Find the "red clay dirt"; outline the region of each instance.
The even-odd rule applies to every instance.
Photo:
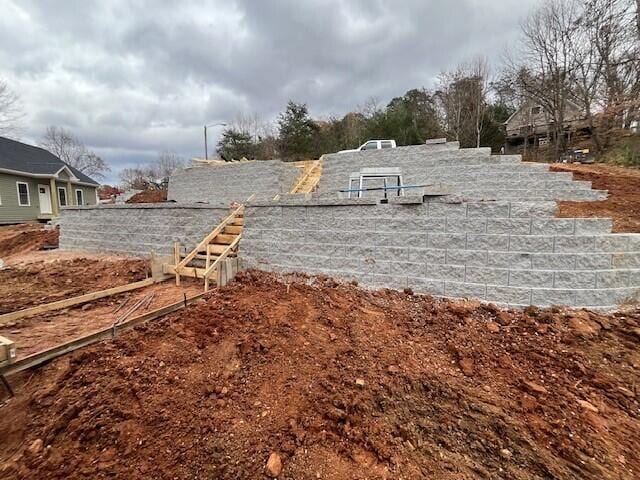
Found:
[[[287,285],[274,275],[248,271],[199,303],[107,342],[84,349],[34,371],[10,377],[17,396],[0,409],[0,467],[1,478],[98,479],[265,478],[266,461],[284,479],[479,479],[637,479],[640,474],[639,368],[640,311],[604,315],[583,311],[545,310],[505,311],[475,302],[457,302],[386,290],[372,292],[324,278],[290,277]]]
[[[57,247],[59,233],[57,229],[45,230],[43,224],[33,223],[4,226],[0,226],[0,259],[5,261],[14,255],[33,251],[42,250],[45,246],[50,247]]]
[[[148,189],[135,194],[125,203],[158,203],[167,201],[167,190],[161,189]]]
[[[13,341],[17,347],[18,359],[88,334],[112,325],[118,321],[142,299],[149,298],[149,302],[132,312],[127,318],[128,319],[182,300],[186,294],[188,298],[203,291],[202,281],[184,279],[179,288],[173,281],[168,281],[76,306],[14,321],[0,327],[0,335]]]
[[[591,181],[594,189],[604,189],[609,191],[609,198],[602,201],[582,202],[564,201],[559,203],[559,217],[608,217],[613,219],[613,232],[619,232],[640,233],[640,170],[601,164],[586,165],[576,164],[553,164],[550,170],[555,171],[573,172],[574,179]]]
[[[147,261],[121,257],[84,257],[76,255],[75,258],[55,260],[56,255],[51,252],[52,260],[12,264],[0,270],[0,314],[1,314],[109,288],[141,280],[147,277]]]

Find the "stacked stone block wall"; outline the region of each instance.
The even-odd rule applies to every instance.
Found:
[[[96,207],[67,207],[62,209],[58,223],[60,227],[60,249],[65,250],[78,250],[115,253],[137,256],[146,256],[153,252],[159,255],[172,255],[174,242],[178,242],[192,249],[224,218],[229,214],[229,209],[202,205],[148,204],[131,205],[107,205]]]
[[[555,202],[472,202],[450,203],[438,200],[425,203],[380,205],[366,199],[357,204],[340,203],[335,205],[303,204],[266,204],[250,206],[245,213],[245,229],[240,249],[243,266],[277,271],[300,271],[356,280],[367,287],[410,288],[417,292],[449,297],[470,297],[504,305],[523,307],[531,304],[545,306],[557,304],[610,310],[623,303],[636,300],[640,291],[640,234],[611,234],[611,219],[554,219]]]
[[[293,165],[279,160],[264,161],[234,162],[225,165],[205,166],[194,167],[179,171],[169,178],[168,199],[181,203],[192,203],[201,202],[213,205],[227,205],[232,202],[243,202],[253,194],[260,198],[271,198],[280,193],[285,193],[289,191],[301,171]]]

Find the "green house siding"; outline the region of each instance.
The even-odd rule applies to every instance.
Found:
[[[0,173],[0,224],[18,223],[37,220],[40,218],[50,218],[51,215],[41,215],[39,202],[38,185],[45,185],[50,187],[51,180],[47,178],[38,179],[16,175]],[[82,189],[84,196],[84,205],[96,205],[96,187],[91,187],[71,184],[71,192],[67,192],[68,205],[75,204],[76,189]],[[28,184],[29,192],[30,206],[20,206],[18,200],[17,182],[23,182]],[[67,182],[56,181],[56,186],[68,188]],[[58,204],[57,187],[54,195],[56,204]]]
[[[32,178],[0,173],[0,223],[15,223],[36,220],[40,212],[38,192],[38,181]],[[30,206],[20,206],[18,200],[17,182],[23,182],[28,184],[29,190]],[[42,184],[48,184],[50,179],[43,179]]]

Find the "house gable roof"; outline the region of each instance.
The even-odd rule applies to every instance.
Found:
[[[46,177],[57,178],[60,171],[67,171],[72,181],[92,184],[97,186],[100,184],[76,169],[68,165],[50,152],[42,148],[26,144],[0,136],[0,170],[10,171],[16,173],[21,173],[30,176]]]

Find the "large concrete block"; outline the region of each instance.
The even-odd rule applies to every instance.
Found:
[[[482,283],[486,284],[507,286],[509,283],[509,270],[505,269],[501,269],[484,267],[477,267],[467,266],[466,271],[465,282],[478,284]]]
[[[531,235],[574,235],[575,223],[574,219],[562,219],[540,218],[533,218],[531,225]]]
[[[523,236],[511,235],[509,241],[509,250],[515,252],[538,253],[554,252],[554,237],[548,236]]]
[[[629,286],[630,276],[630,272],[625,270],[610,270],[608,271],[601,271],[597,272],[597,285],[594,285],[594,287],[601,288],[618,288],[625,287]]]
[[[456,298],[467,298],[484,299],[486,292],[486,284],[478,284],[449,281],[445,281],[445,296]]]
[[[475,234],[467,234],[466,248],[470,250],[482,250],[505,251],[509,250],[509,235]]]
[[[581,253],[575,255],[576,259],[576,263],[575,268],[581,270],[586,270],[609,269],[611,266],[611,254],[593,253]]]
[[[555,239],[554,251],[560,253],[579,253],[594,252],[594,242],[595,238],[592,236],[556,236]]]
[[[527,305],[531,304],[531,294],[532,290],[528,288],[524,288],[501,286],[487,285],[486,290],[485,299],[490,302],[520,305]]]
[[[445,265],[427,264],[427,277],[431,279],[438,280],[448,280],[453,281],[464,282],[465,274],[465,266]]]
[[[408,261],[413,262],[422,262],[434,264],[441,264],[448,263],[446,257],[446,249],[417,248],[409,247],[408,250]]]
[[[544,253],[542,254],[532,254],[532,268],[539,270],[572,270],[576,269],[576,254],[571,254]]]
[[[640,269],[640,252],[635,252],[633,253],[627,252],[623,253],[615,253],[611,255],[612,259],[612,268],[627,268]]]
[[[532,289],[531,300],[531,304],[542,307],[556,305],[560,305],[571,306],[576,305],[576,289]]]
[[[449,233],[465,233],[464,232],[480,234],[486,232],[487,224],[487,219],[483,218],[452,218],[450,217],[446,219],[446,232]]]
[[[429,279],[422,277],[413,277],[409,276],[407,279],[407,286],[417,293],[420,293],[433,295],[440,296],[444,295],[444,280],[437,280]]]
[[[576,288],[587,289],[596,287],[596,276],[595,272],[589,271],[556,271],[555,274],[554,287],[559,288]]]
[[[510,270],[509,275],[509,286],[537,288],[553,288],[554,284],[554,271],[532,270]]]
[[[463,233],[444,233],[446,234],[429,233],[428,235],[427,248],[444,249],[466,249],[467,235]]]
[[[526,235],[531,233],[531,218],[489,218],[487,221],[487,234],[505,234]]]
[[[455,265],[480,266],[485,266],[487,263],[487,251],[469,250],[460,250],[450,249],[446,251],[446,262],[428,262],[431,263],[445,263]]]

